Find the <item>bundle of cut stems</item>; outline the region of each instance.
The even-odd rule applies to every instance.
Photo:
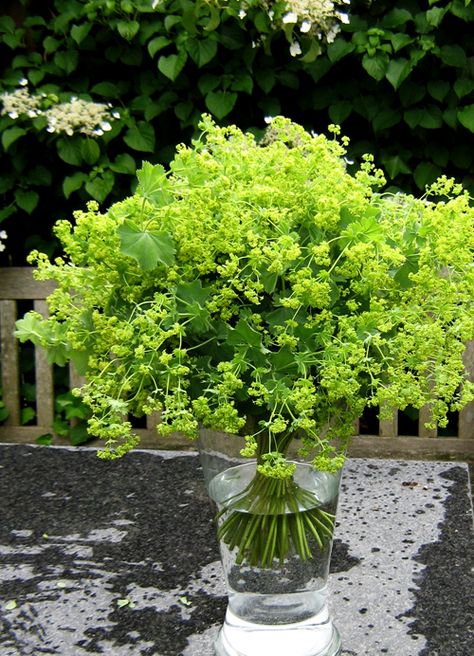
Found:
[[[325,543],[332,538],[335,516],[320,507],[320,503],[312,493],[296,484],[292,477],[283,479],[271,478],[257,472],[255,476],[243,491],[226,502],[218,514],[218,537],[232,550],[237,549],[236,564],[247,564],[253,567],[270,568],[283,565],[286,558],[296,555],[303,561],[316,557],[316,551],[324,548]]]

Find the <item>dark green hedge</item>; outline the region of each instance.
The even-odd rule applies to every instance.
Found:
[[[165,0],[158,4],[148,0],[17,0],[5,3],[6,9],[0,19],[0,60],[2,69],[0,92],[10,92],[24,84],[31,94],[40,95],[44,107],[75,96],[111,105],[121,116],[111,122],[112,129],[97,137],[47,132],[45,118],[0,116],[0,166],[1,228],[8,231],[7,247],[0,264],[23,264],[26,251],[37,244],[52,250],[51,225],[58,218],[68,217],[91,197],[106,205],[128,194],[134,183],[134,172],[143,160],[166,163],[178,142],[191,140],[201,113],[210,111],[221,123],[234,122],[244,129],[264,130],[266,116],[281,113],[316,131],[325,131],[328,123],[339,123],[351,140],[350,156],[356,161],[363,152],[372,152],[387,173],[390,184],[410,191],[421,190],[442,172],[453,176],[473,189],[474,117],[474,6],[467,0],[352,1],[349,22],[329,45],[278,21],[288,8],[283,2],[272,3],[274,22],[260,0],[247,0],[245,17],[238,17],[242,3],[232,0],[222,9],[216,1]],[[298,57],[290,54],[290,43],[297,39],[302,50]]]

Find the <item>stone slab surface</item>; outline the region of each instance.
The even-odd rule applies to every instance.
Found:
[[[188,453],[137,451],[116,462],[101,462],[93,451],[0,444],[0,656],[85,656],[99,653],[108,656],[212,656],[212,642],[225,614],[226,597],[212,517],[196,455]],[[330,580],[332,614],[342,636],[346,656],[474,656],[473,520],[467,466],[460,463],[407,462],[353,459],[347,462],[343,477]]]

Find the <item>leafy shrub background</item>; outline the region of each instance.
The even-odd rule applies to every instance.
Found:
[[[1,92],[13,91],[26,78],[30,94],[42,94],[53,103],[73,96],[111,104],[121,114],[108,133],[96,138],[46,132],[44,118],[0,117],[1,152],[0,221],[8,233],[8,248],[1,256],[0,264],[25,264],[25,254],[33,247],[54,250],[51,226],[59,218],[68,218],[91,197],[106,205],[129,194],[135,183],[135,171],[143,160],[168,163],[178,142],[191,140],[201,113],[209,112],[221,123],[233,122],[243,129],[264,130],[266,115],[283,114],[313,130],[325,131],[329,123],[339,123],[351,140],[350,157],[356,161],[364,151],[375,153],[377,163],[386,170],[391,185],[410,191],[421,190],[443,171],[473,189],[474,117],[474,6],[467,0],[353,1],[349,8],[351,19],[329,45],[273,19],[259,1],[246,4],[246,15],[240,18],[241,2],[231,0],[222,9],[218,3],[183,0],[51,0],[39,3],[32,0],[7,1],[0,25]],[[277,19],[287,11],[286,5],[278,1],[272,5]],[[302,54],[293,57],[289,45],[297,38]]]

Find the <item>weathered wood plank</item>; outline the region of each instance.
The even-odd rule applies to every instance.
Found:
[[[9,415],[5,422],[6,426],[19,425],[21,416],[20,405],[20,388],[19,355],[18,343],[14,335],[16,315],[17,312],[15,300],[0,300],[0,353],[2,358],[1,369],[1,381],[3,393],[3,401],[9,413]]]
[[[2,425],[0,428],[0,442],[5,443],[35,444],[38,437],[47,434],[52,434],[51,426],[38,425],[22,426],[8,426]],[[66,438],[62,438],[54,436],[53,443],[60,445],[70,445],[70,441]]]
[[[470,439],[474,440],[474,402],[471,402],[461,410],[459,417],[458,437],[464,439]],[[467,343],[463,358],[467,374],[470,380],[474,382],[474,340]]]
[[[85,382],[84,376],[78,374],[73,364],[71,362],[69,365],[69,381],[70,389],[76,388],[80,388]]]
[[[398,435],[398,411],[394,410],[390,419],[386,420],[380,420],[379,425],[379,435],[382,437],[394,437]]]
[[[425,424],[431,421],[432,417],[431,411],[429,407],[425,406],[420,409],[419,414],[419,433],[419,437],[426,438],[433,438],[437,437],[437,429],[426,428]]]
[[[353,438],[348,453],[349,457],[372,458],[430,460],[438,459],[443,460],[454,460],[465,461],[474,459],[474,441],[469,439],[451,438],[427,438],[406,436],[402,437],[388,438],[364,435]]]
[[[160,422],[160,412],[156,411],[146,417],[146,429],[144,429],[152,434],[157,435],[156,431],[156,427]]]
[[[38,281],[33,278],[34,267],[2,267],[0,270],[0,299],[5,299],[9,300],[16,299],[29,300],[34,299],[43,300],[55,289],[56,285],[53,281]]]
[[[52,367],[48,362],[45,350],[35,346],[35,372],[37,424],[51,427],[54,419],[54,392],[53,371]],[[36,300],[34,303],[34,309],[44,317],[47,317],[48,311],[46,302],[42,300]]]

